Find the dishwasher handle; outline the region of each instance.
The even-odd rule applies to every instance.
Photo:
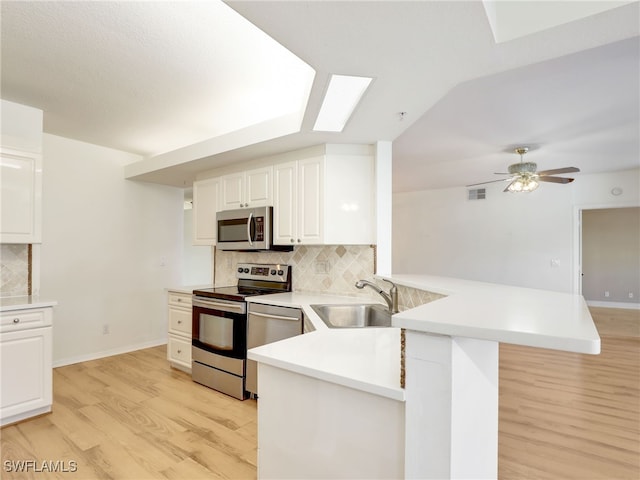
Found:
[[[263,313],[250,311],[249,314],[250,316],[254,316],[263,318],[279,320],[292,321],[296,321],[296,322],[301,320],[301,318],[297,317],[284,316],[271,314],[267,314]]]

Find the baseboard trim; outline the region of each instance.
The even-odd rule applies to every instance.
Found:
[[[586,301],[588,306],[608,308],[616,308],[625,309],[640,310],[640,303],[613,302],[599,301]]]
[[[53,368],[89,361],[126,353],[143,349],[150,348],[167,344],[167,338],[162,338],[151,341],[135,344],[125,346],[112,349],[74,357],[60,359],[53,362]]]

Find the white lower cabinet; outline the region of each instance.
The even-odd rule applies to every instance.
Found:
[[[169,325],[168,334],[167,357],[172,367],[191,373],[191,343],[192,325],[191,294],[175,291],[168,291],[168,313]]]
[[[258,362],[258,478],[271,479],[279,478],[298,479],[399,479],[404,478],[404,444],[405,431],[404,402],[388,398],[268,365]]]
[[[0,424],[5,425],[52,411],[52,308],[42,308],[3,312],[1,316],[0,333]]]

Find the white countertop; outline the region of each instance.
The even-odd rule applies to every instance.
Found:
[[[398,284],[448,296],[397,314],[393,316],[393,326],[429,333],[482,339],[528,346],[592,354],[600,352],[600,339],[583,297],[578,295],[426,275],[393,275],[379,277],[391,280]],[[249,350],[248,358],[291,371],[398,400],[404,400],[404,390],[399,387],[400,369],[400,328],[329,329],[309,305],[328,303],[372,303],[361,297],[346,297],[331,295],[293,292],[253,297],[248,298],[249,302],[301,308],[317,331]]]
[[[57,305],[57,301],[45,300],[35,296],[15,296],[11,297],[0,297],[0,312],[4,312],[38,308],[52,307]]]
[[[448,297],[393,315],[393,325],[422,332],[482,339],[528,346],[591,354],[598,354],[600,350],[600,339],[584,299],[581,295],[565,293],[424,275],[394,275],[382,277],[392,280],[397,284],[448,295]]]
[[[208,288],[212,288],[213,284],[204,284],[200,285],[186,285],[170,287],[166,288],[166,291],[181,293],[192,294],[193,290],[198,289]]]
[[[400,386],[400,329],[392,327],[388,328],[350,328],[332,329],[327,327],[310,306],[315,304],[368,303],[376,303],[364,298],[308,293],[293,292],[252,297],[247,298],[247,302],[301,308],[316,330],[312,332],[248,350],[249,359],[294,372],[404,402],[404,391]]]

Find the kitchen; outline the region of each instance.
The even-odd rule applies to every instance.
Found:
[[[43,138],[43,150],[46,154],[43,188],[43,243],[34,249],[34,265],[41,270],[33,273],[36,285],[47,298],[56,299],[55,316],[54,365],[59,366],[166,343],[166,301],[164,290],[167,286],[181,285],[182,232],[174,226],[182,224],[182,191],[168,186],[122,181],[122,167],[140,159],[136,155],[47,133]],[[575,186],[583,204],[624,202],[624,197],[615,199],[607,194],[612,186],[621,185],[624,191],[633,199],[634,180],[631,175],[620,174],[581,175]],[[557,195],[567,195],[550,189],[545,190],[552,198],[538,196],[539,201],[552,203]],[[327,260],[328,274],[318,273],[316,278],[340,278],[330,269],[335,263]],[[368,262],[366,275],[357,271],[356,278],[372,278],[374,265]],[[224,258],[216,263],[216,276],[228,260]],[[315,273],[315,262],[309,259],[306,271]],[[561,269],[570,262],[562,257]],[[337,290],[345,287],[335,280]],[[232,265],[242,260],[231,258]],[[105,324],[109,333],[103,334]],[[365,255],[373,254],[365,248]]]

